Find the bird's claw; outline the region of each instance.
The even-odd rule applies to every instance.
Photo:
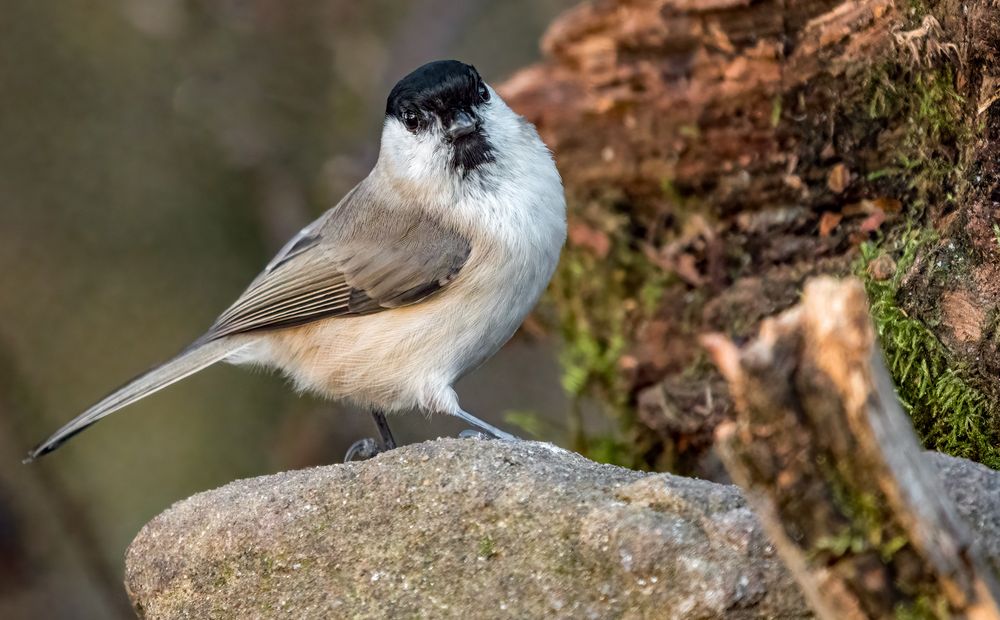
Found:
[[[468,429],[461,431],[458,435],[458,437],[464,439],[486,440],[509,441],[521,441],[518,437],[505,433],[505,436],[498,435],[484,429]]]
[[[355,460],[364,461],[372,458],[382,451],[375,440],[371,438],[364,438],[353,443],[345,454],[344,463],[348,463]]]

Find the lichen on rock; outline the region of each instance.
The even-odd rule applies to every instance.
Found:
[[[646,474],[595,463],[546,443],[440,440],[396,449],[367,462],[322,467],[239,481],[180,502],[147,524],[126,552],[126,587],[137,610],[144,618],[383,617],[725,618],[810,617],[804,601],[735,487],[663,474]],[[971,463],[934,455],[948,489],[996,567],[1000,567],[999,474]]]

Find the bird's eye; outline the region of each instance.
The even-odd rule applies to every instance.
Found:
[[[478,88],[480,100],[483,102],[488,102],[490,99],[490,93],[488,89],[484,83],[480,82]]]
[[[419,128],[420,120],[418,113],[411,109],[402,111],[402,121],[409,131],[414,132]]]

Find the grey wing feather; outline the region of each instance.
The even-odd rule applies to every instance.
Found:
[[[141,375],[78,416],[29,453],[26,462],[51,451],[107,415],[223,359],[245,345],[237,339],[221,339],[228,335],[262,329],[299,324],[324,317],[366,314],[416,303],[446,287],[464,266],[472,250],[468,240],[411,205],[401,204],[397,197],[374,198],[364,182],[331,211],[291,240],[231,307],[218,320],[205,336],[173,360]]]
[[[206,336],[210,339],[262,329],[292,326],[328,317],[368,314],[416,303],[441,290],[457,276],[471,253],[471,244],[462,235],[424,214],[418,207],[399,203],[394,197],[375,198],[362,184],[326,215],[293,238],[230,308],[222,314]]]
[[[282,247],[271,261],[265,268],[258,279],[287,261],[316,245],[322,238],[320,230],[329,217],[329,213],[304,228],[295,235]],[[350,202],[359,189],[355,187],[343,198],[338,206]]]

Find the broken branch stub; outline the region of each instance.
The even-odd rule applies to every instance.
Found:
[[[877,346],[863,287],[858,281],[818,278],[807,283],[800,305],[763,323],[757,339],[741,349],[721,335],[704,336],[703,341],[730,385],[737,417],[717,431],[718,450],[734,481],[743,487],[773,542],[820,618],[959,617],[1000,620],[1000,588],[939,484],[920,456],[922,448],[899,403]]]

